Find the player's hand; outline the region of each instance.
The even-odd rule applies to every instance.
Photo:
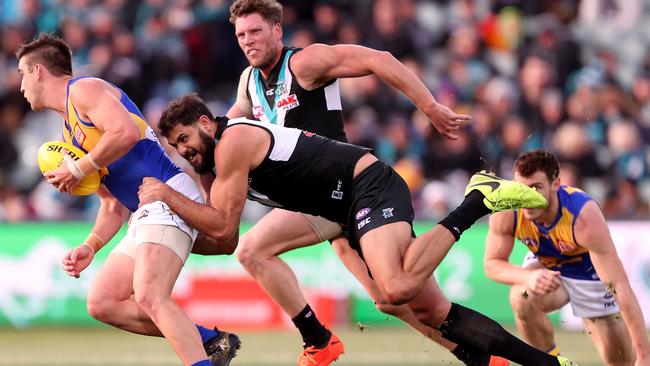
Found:
[[[167,193],[171,190],[171,187],[168,185],[155,178],[149,177],[145,177],[138,191],[139,207],[146,204],[158,201],[166,202]]]
[[[460,127],[471,119],[471,116],[467,115],[457,114],[447,107],[439,103],[427,110],[423,111],[431,121],[433,125],[439,133],[450,139],[455,140],[459,138],[456,132]]]
[[[80,273],[91,263],[94,257],[94,251],[87,245],[83,244],[72,249],[65,255],[62,261],[62,265],[63,269],[68,275],[76,278],[80,278]]]
[[[525,279],[525,285],[534,293],[538,295],[544,295],[557,290],[561,286],[560,273],[559,271],[554,271],[543,268],[541,269],[529,270]]]
[[[73,175],[71,171],[69,165],[74,161],[67,153],[63,155],[64,161],[59,168],[46,173],[47,182],[53,185],[57,188],[59,192],[65,192],[70,193],[73,188],[79,184],[80,180]]]

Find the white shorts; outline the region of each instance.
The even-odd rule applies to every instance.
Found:
[[[581,280],[560,276],[563,287],[568,294],[573,313],[576,317],[585,318],[591,318],[602,317],[612,315],[620,312],[619,306],[613,295],[601,281],[597,280]],[[522,267],[537,266],[541,266],[537,258],[534,254],[529,252],[524,259]]]
[[[156,201],[139,207],[131,216],[126,235],[116,246],[113,251],[125,254],[134,258],[137,246],[143,243],[154,243],[164,245],[176,253],[184,263],[191,252],[194,241],[198,235],[198,231],[191,227],[182,219],[172,211],[166,203],[160,201]],[[204,203],[202,193],[194,181],[186,173],[180,173],[166,182],[170,187],[196,202]]]
[[[318,237],[321,242],[332,239],[342,233],[342,227],[337,223],[328,220],[320,216],[315,216],[307,214],[301,214],[305,220],[312,228],[314,232]]]

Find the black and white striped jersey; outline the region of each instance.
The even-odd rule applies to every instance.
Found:
[[[268,79],[264,80],[259,69],[249,67],[244,73],[248,72],[248,78],[246,84],[246,95],[251,102],[252,114],[259,121],[313,132],[326,137],[341,141],[347,141],[343,127],[343,119],[338,79],[334,79],[324,85],[312,90],[304,90],[296,80],[290,66],[290,58],[301,49],[283,47],[282,56],[271,72]]]
[[[371,149],[337,141],[309,132],[242,118],[229,120],[222,119],[219,124],[227,122],[225,127],[220,126],[215,139],[217,143],[224,131],[239,124],[251,125],[266,130],[271,136],[271,143],[267,155],[261,164],[249,173],[249,199],[254,200],[266,205],[320,216],[345,225],[349,213],[353,174],[357,161]]]

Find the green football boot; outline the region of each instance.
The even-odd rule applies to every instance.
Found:
[[[479,190],[485,197],[483,201],[487,208],[495,212],[512,210],[520,208],[545,208],[548,204],[545,198],[534,189],[520,183],[503,179],[492,173],[482,171],[473,175],[470,180],[465,192],[465,197],[473,190]]]
[[[578,366],[578,364],[566,358],[561,356],[557,356],[560,366]]]

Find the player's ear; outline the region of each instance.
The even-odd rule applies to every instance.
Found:
[[[280,39],[282,39],[283,33],[282,25],[279,23],[275,23],[273,26],[273,31],[278,35]]]
[[[560,178],[559,176],[551,182],[551,186],[553,190],[558,190],[562,183]]]
[[[208,116],[204,115],[201,115],[198,120],[199,127],[204,131],[208,133],[212,132],[213,124],[211,120]]]

